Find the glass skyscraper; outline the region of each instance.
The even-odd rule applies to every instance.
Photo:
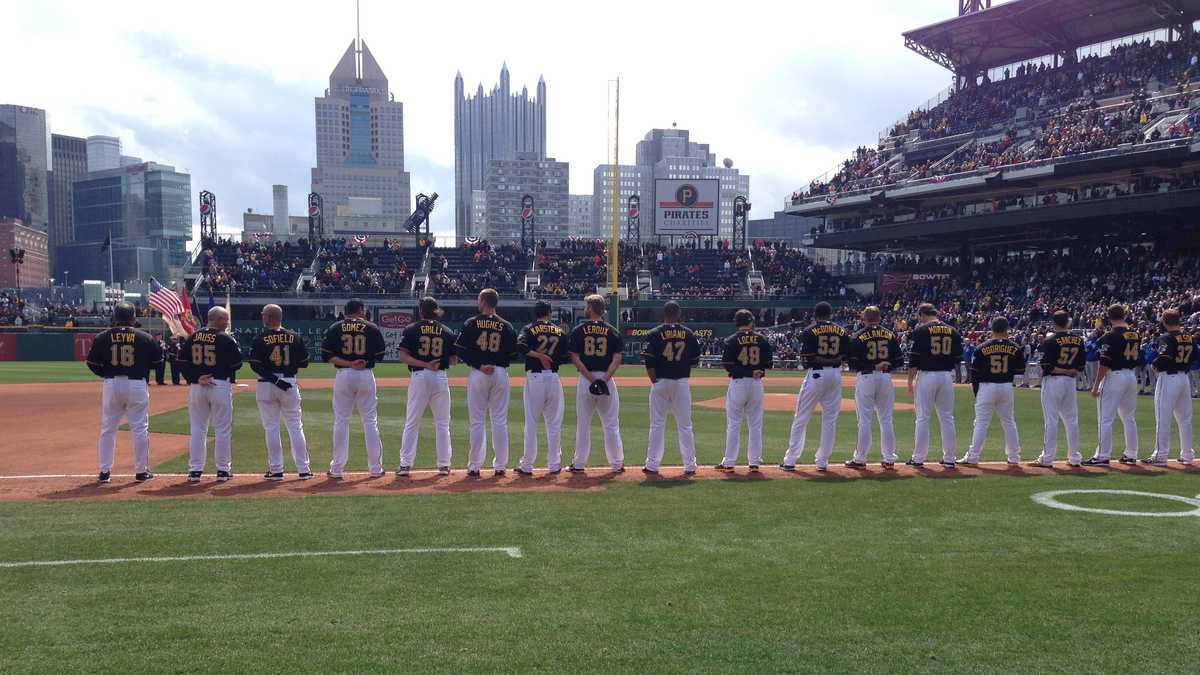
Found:
[[[348,206],[351,196],[381,199],[383,216],[389,220],[392,230],[398,232],[411,212],[409,173],[404,170],[403,105],[395,100],[388,87],[388,79],[363,41],[352,42],[331,74],[325,95],[315,99],[317,166],[312,169],[312,191],[322,194],[328,222],[340,206]]]
[[[0,217],[18,218],[27,226],[43,231],[47,230],[49,219],[48,171],[52,168],[46,111],[32,107],[0,104]]]

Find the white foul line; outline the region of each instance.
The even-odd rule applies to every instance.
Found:
[[[465,548],[435,548],[387,549],[331,551],[312,551],[242,554],[228,554],[177,556],[118,558],[7,562],[0,562],[0,568],[46,567],[77,565],[164,562],[248,560],[308,557],[386,555],[456,553],[503,553],[512,558],[522,558],[523,555],[519,547],[467,547]]]

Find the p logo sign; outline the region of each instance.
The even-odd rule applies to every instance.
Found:
[[[699,196],[699,192],[695,186],[688,184],[684,184],[679,187],[676,192],[676,200],[682,207],[691,207],[697,203]]]

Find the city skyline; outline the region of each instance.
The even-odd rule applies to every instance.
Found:
[[[819,7],[803,22],[776,22],[777,8],[766,3],[739,8],[739,16],[762,28],[763,38],[727,46],[722,23],[711,22],[711,46],[681,49],[673,42],[609,54],[602,37],[628,28],[620,17],[632,10],[651,24],[669,25],[670,9],[620,3],[580,33],[564,12],[515,12],[481,4],[465,8],[431,7],[422,14],[428,26],[456,25],[456,50],[440,50],[444,30],[405,32],[403,41],[389,38],[404,10],[372,1],[362,5],[363,35],[371,39],[377,61],[388,66],[392,89],[405,106],[405,168],[412,176],[411,191],[442,194],[431,222],[436,233],[451,233],[454,227],[454,148],[450,84],[460,68],[466,82],[491,81],[502,59],[514,73],[541,74],[555,87],[555,101],[549,113],[547,146],[557,159],[574,164],[571,193],[590,193],[593,167],[608,160],[606,80],[622,77],[622,164],[634,158],[633,143],[651,128],[669,128],[674,121],[709,143],[754,178],[750,198],[766,211],[776,207],[790,191],[834,166],[865,136],[884,128],[918,103],[912,91],[931,97],[948,84],[945,73],[904,49],[895,25],[916,26],[946,18],[952,11],[943,0],[928,0],[898,9],[882,2],[854,10],[861,46],[849,54],[838,48],[844,37],[820,30],[820,24],[846,25],[851,8]],[[47,109],[53,134],[121,136],[127,153],[173,163],[192,174],[195,188],[217,192],[222,230],[235,231],[245,208],[269,211],[272,184],[291,185],[291,213],[300,213],[316,153],[311,103],[354,30],[354,6],[217,2],[201,16],[168,7],[139,12],[136,30],[98,7],[53,2],[13,8],[13,49],[55,54],[88,49],[89,59],[53,58],[34,72],[14,71],[0,100]],[[495,34],[519,35],[536,28],[539,41],[514,40],[497,47]],[[698,15],[716,17],[729,8],[701,4]],[[856,80],[842,77],[849,68],[868,74]],[[222,50],[208,50],[213,35],[220,35]],[[311,10],[319,7],[323,21],[311,22]],[[472,15],[472,22],[461,22],[463,10]]]

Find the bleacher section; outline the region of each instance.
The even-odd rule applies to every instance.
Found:
[[[425,250],[414,246],[405,247],[386,241],[381,247],[358,246],[354,247],[346,246],[344,241],[326,243],[318,257],[317,271],[309,291],[325,294],[409,294],[413,277],[421,267]]]
[[[217,242],[205,241],[192,271],[195,275],[204,277],[214,293],[223,293],[229,288],[238,293],[286,293],[293,289],[300,274],[313,260],[312,250],[305,241],[295,244],[284,242],[234,242],[229,239]]]

